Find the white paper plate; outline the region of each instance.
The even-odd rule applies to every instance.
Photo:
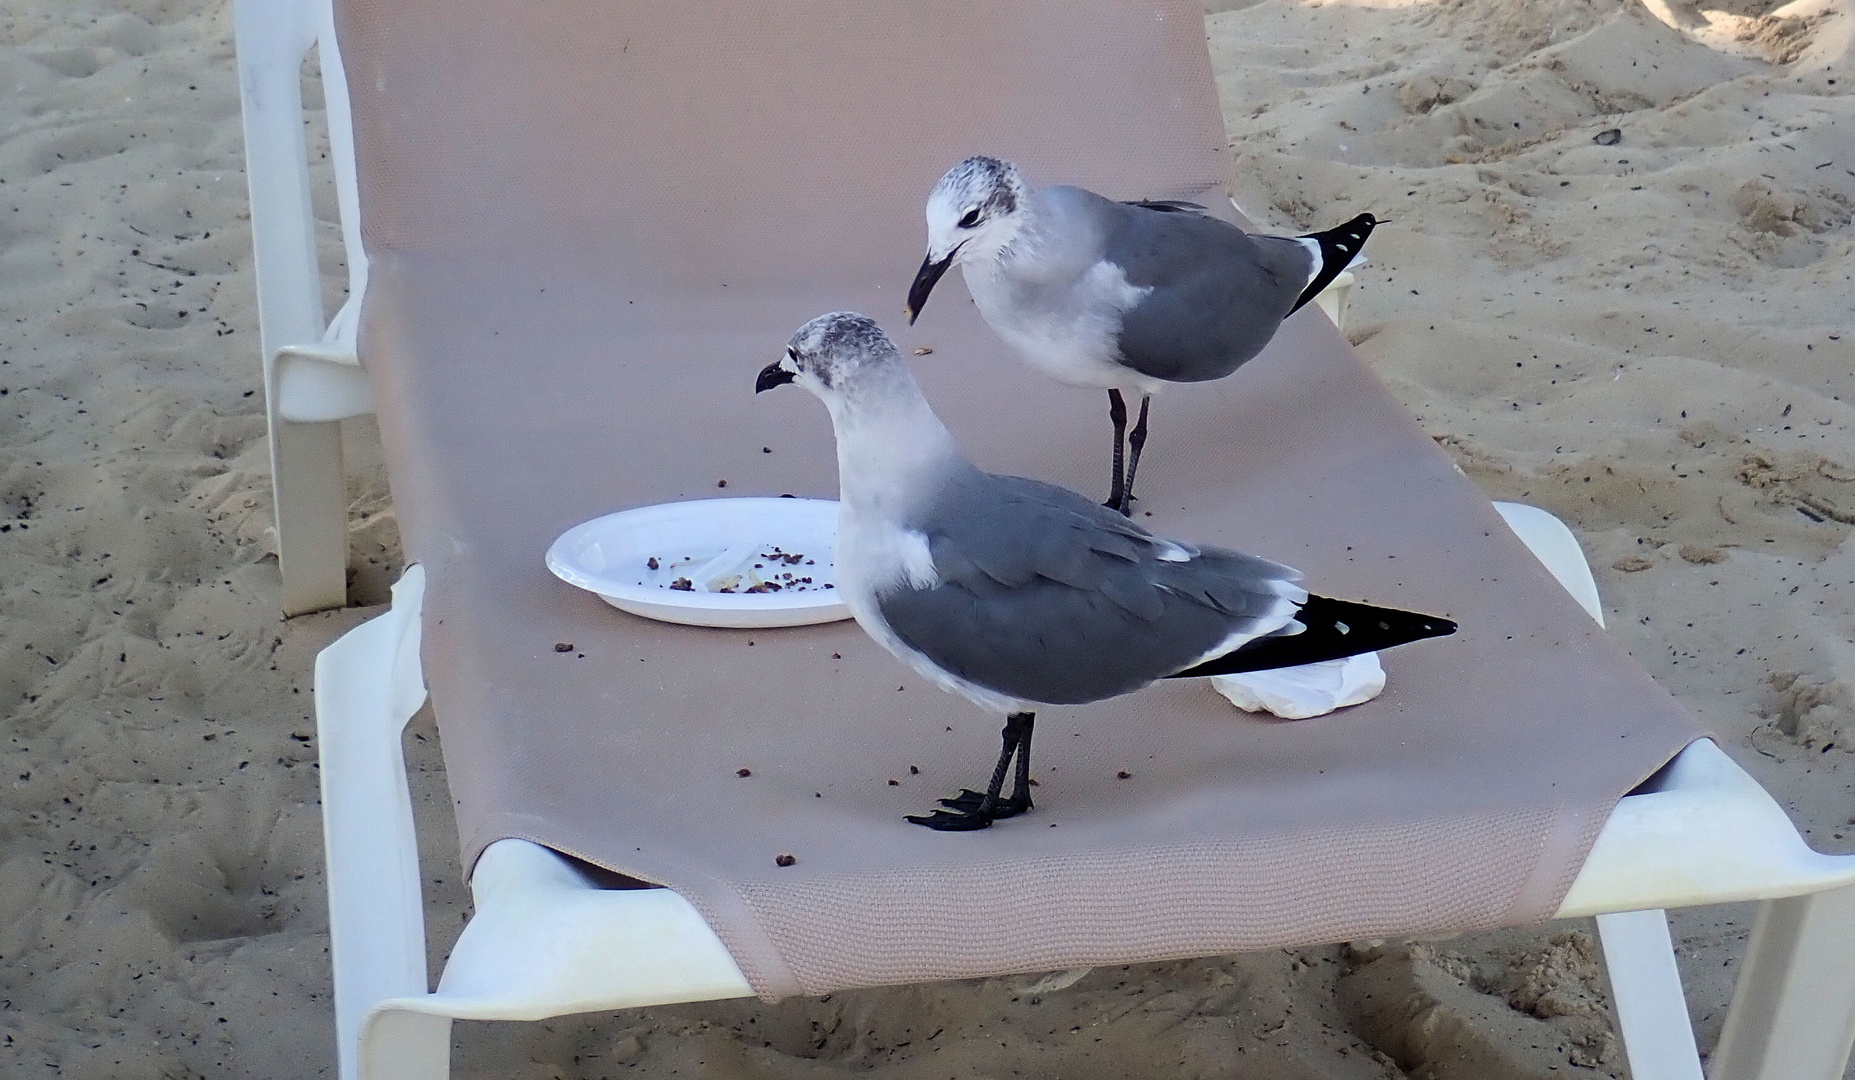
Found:
[[[692,625],[742,628],[811,625],[851,617],[835,590],[834,555],[837,502],[790,498],[731,498],[652,505],[604,516],[576,526],[559,537],[547,552],[547,566],[562,580],[595,593],[615,607],[647,618]]]

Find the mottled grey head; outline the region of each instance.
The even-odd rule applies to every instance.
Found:
[[[852,312],[834,312],[816,317],[799,328],[790,339],[784,357],[760,371],[755,392],[792,382],[826,400],[841,396],[874,373],[906,370],[896,346],[871,318]]]
[[[1016,166],[995,158],[978,156],[965,159],[946,173],[930,192],[925,209],[928,232],[928,252],[910,291],[906,312],[912,324],[935,284],[951,265],[994,256],[1017,236],[1029,190]]]

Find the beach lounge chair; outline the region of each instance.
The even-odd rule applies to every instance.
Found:
[[[1711,1072],[1716,1080],[1835,1080],[1855,1035],[1855,859],[1811,852],[1777,805],[1603,636],[1595,585],[1570,531],[1541,510],[1481,500],[1315,311],[1301,313],[1244,373],[1173,407],[1171,456],[1142,475],[1167,532],[1242,546],[1297,564],[1346,595],[1448,613],[1464,630],[1446,643],[1393,655],[1387,694],[1354,710],[1292,725],[1240,720],[1200,686],[1055,714],[1037,814],[958,838],[902,824],[935,790],[884,779],[913,761],[942,784],[992,729],[885,659],[849,624],[751,634],[669,627],[623,616],[545,575],[541,552],[569,524],[628,505],[728,492],[830,494],[830,440],[820,418],[752,399],[752,376],[801,320],[833,306],[898,311],[918,244],[918,198],[949,160],[983,149],[1101,190],[1212,203],[1228,160],[1197,5],[1183,2],[775,3],[238,0],[236,10],[286,611],[340,604],[345,544],[337,421],[377,409],[409,562],[390,609],[323,651],[315,671],[341,1077],[445,1077],[452,1018],[520,1019],[675,1002],[1075,967],[1596,915],[1635,1080],[1700,1077],[1663,908],[1744,900],[1763,902]],[[928,391],[982,462],[1077,485],[1095,478],[1093,406],[1022,373],[955,302],[909,337],[937,345],[917,366]],[[431,687],[476,906],[434,993],[427,985],[419,868],[399,739]],[[298,72],[318,47],[352,298],[324,325]],[[1283,508],[1268,522],[1231,514],[1246,501]]]

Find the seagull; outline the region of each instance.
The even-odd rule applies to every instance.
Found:
[[[1031,479],[983,472],[967,459],[926,400],[894,344],[873,320],[854,313],[836,312],[813,318],[792,336],[782,357],[758,372],[756,394],[791,382],[822,399],[831,417],[837,444],[841,496],[834,562],[839,594],[865,632],[924,678],[1006,720],[1000,754],[986,791],[965,790],[910,822],[943,831],[970,831],[1031,810],[1029,758],[1035,711],[1041,705],[1082,704],[1130,693],[1161,679],[1270,670],[1332,660],[1455,632],[1448,619],[1310,595],[1290,567],[1254,555],[1159,538],[1117,512],[1068,489]],[[1015,782],[1008,798],[1000,793],[1015,756]]]
[[[1133,483],[1146,437],[1150,397],[1164,385],[1221,379],[1263,350],[1285,318],[1311,301],[1353,261],[1380,220],[1366,212],[1329,231],[1294,237],[1251,234],[1207,214],[1198,204],[1175,201],[1115,201],[1073,186],[1029,187],[1016,165],[982,155],[961,161],[939,180],[927,200],[928,251],[908,295],[905,313],[912,325],[938,280],[957,262],[983,319],[1026,363],[1063,384],[1107,388],[1114,431],[1113,472],[1108,506],[1130,515]],[[1130,435],[1123,392],[1140,395],[1139,416]]]

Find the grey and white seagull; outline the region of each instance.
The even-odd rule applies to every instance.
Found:
[[[1296,237],[1250,234],[1190,203],[1167,201],[1119,202],[1070,185],[1031,189],[1016,166],[992,157],[970,157],[942,176],[927,199],[928,251],[909,292],[906,313],[912,324],[939,278],[957,262],[984,321],[1029,365],[1065,384],[1107,388],[1114,430],[1113,475],[1108,505],[1129,514],[1134,478],[1146,438],[1150,397],[1164,385],[1221,379],[1261,352],[1287,317],[1312,300],[1356,257],[1379,220],[1367,212],[1329,231]],[[1140,395],[1139,416],[1130,435],[1123,391]]]
[[[1029,753],[1035,708],[1045,704],[1082,704],[1129,693],[1160,679],[1258,671],[1332,660],[1453,632],[1456,624],[1444,618],[1312,596],[1300,585],[1296,570],[1257,556],[1158,538],[1118,513],[1067,489],[1039,481],[983,472],[966,459],[923,395],[890,338],[868,317],[839,311],[813,319],[793,334],[783,357],[759,371],[756,393],[793,382],[824,401],[836,432],[841,495],[835,559],[838,590],[857,621],[876,641],[933,683],[1007,719],[1001,752],[987,788],[940,800],[943,808],[907,820],[938,830],[972,830],[1030,810]],[[1017,776],[1009,798],[1000,792],[1015,755]]]

